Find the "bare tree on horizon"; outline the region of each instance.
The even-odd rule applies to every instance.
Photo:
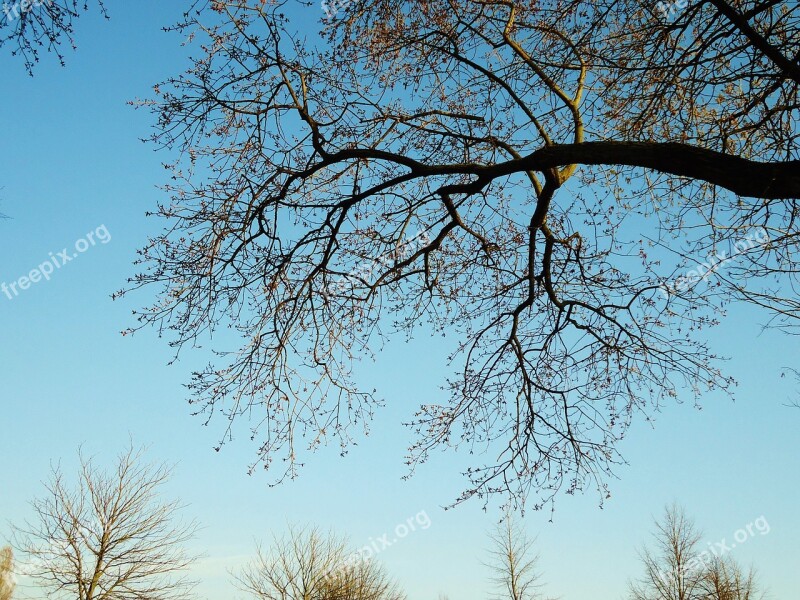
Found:
[[[196,526],[193,522],[181,523],[178,519],[181,504],[176,501],[160,501],[159,493],[171,474],[166,465],[151,465],[143,462],[143,451],[131,448],[118,456],[112,470],[104,471],[80,453],[80,468],[76,484],[71,486],[58,466],[53,469],[44,495],[30,502],[35,514],[33,521],[15,528],[15,545],[25,558],[28,566],[27,574],[49,594],[49,598],[71,598],[81,600],[184,600],[190,598],[194,583],[183,574],[195,559],[182,547],[193,537]]]
[[[666,507],[662,518],[656,521],[652,547],[645,546],[639,554],[645,574],[629,584],[629,600],[763,600],[766,596],[757,580],[753,569],[746,573],[730,556],[717,556],[707,550],[701,550],[701,533],[682,507],[674,503]]]
[[[534,551],[535,539],[530,538],[515,519],[513,513],[507,511],[503,520],[490,535],[489,561],[486,565],[493,571],[492,583],[495,589],[492,600],[543,600],[541,576],[538,570],[539,555]]]
[[[259,547],[257,557],[236,577],[240,587],[257,600],[405,600],[405,596],[377,563],[359,558],[356,554],[349,551],[345,539],[330,533],[326,534],[315,528],[291,526],[284,537],[274,536],[269,548]]]

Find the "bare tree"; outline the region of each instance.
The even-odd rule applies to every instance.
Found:
[[[267,550],[259,547],[257,557],[237,578],[243,589],[259,600],[403,600],[405,597],[377,564],[361,559],[356,553],[348,553],[346,541],[331,534],[325,535],[317,529],[292,527],[285,537],[274,537],[272,546]]]
[[[192,68],[155,87],[156,143],[169,149],[174,160],[173,201],[159,209],[166,229],[142,250],[143,271],[131,286],[152,285],[160,294],[140,320],[172,331],[177,347],[221,326],[240,332],[241,347],[193,376],[190,388],[199,413],[224,412],[232,422],[253,416],[261,446],[254,466],[285,457],[286,475],[294,476],[302,452],[334,439],[345,448],[381,400],[352,376],[353,361],[371,354],[386,330],[412,336],[421,323],[457,334],[448,402],[423,405],[410,421],[417,435],[407,458],[413,469],[440,446],[484,447],[492,458],[467,470],[468,483],[459,500],[502,492],[523,499],[534,489],[539,507],[558,491],[597,487],[604,498],[608,474],[622,461],[616,447],[636,414],[652,415],[666,401],[732,387],[698,330],[718,323],[728,302],[742,299],[762,309],[772,325],[791,328],[800,314],[799,216],[800,6],[795,0],[485,0],[325,0],[326,11],[295,0],[213,0],[190,4],[178,30],[204,42]],[[52,11],[78,12],[73,0],[60,0],[31,7],[25,21],[42,25],[12,30],[19,48],[40,36],[51,45],[71,26]],[[319,16],[321,36],[299,40],[296,23],[308,23]]]
[[[639,554],[645,572],[641,579],[630,584],[630,600],[698,600],[703,592],[702,585],[706,572],[706,568],[700,557],[699,546],[701,535],[683,509],[674,504],[665,509],[662,519],[656,522],[656,530],[654,534],[654,548],[645,547]]]
[[[559,491],[596,487],[605,498],[607,476],[621,460],[616,447],[635,415],[649,417],[668,401],[699,398],[710,389],[730,390],[733,384],[697,331],[719,322],[729,301],[744,300],[759,306],[775,325],[790,326],[800,316],[798,251],[800,206],[798,76],[800,5],[793,0],[689,0],[665,15],[650,0],[447,0],[355,0],[337,3],[319,38],[299,40],[295,26],[308,9],[302,3],[225,0],[188,14],[178,28],[207,42],[191,70],[156,87],[156,142],[174,156],[173,201],[160,208],[166,229],[142,250],[143,270],[129,287],[147,286],[160,294],[140,320],[171,331],[179,347],[218,327],[234,327],[242,345],[192,377],[191,399],[201,413],[225,413],[227,427],[252,416],[260,449],[253,466],[287,465],[275,477],[294,476],[303,452],[334,440],[346,448],[381,400],[358,385],[352,366],[392,332],[413,336],[423,323],[436,334],[451,332],[456,338],[448,401],[423,405],[410,420],[416,435],[407,459],[412,470],[439,447],[462,446],[488,457],[467,469],[468,484],[458,500],[501,493],[523,499],[533,490],[539,507]]]
[[[644,573],[640,580],[630,583],[630,600],[759,600],[764,598],[753,570],[746,572],[729,557],[717,555],[708,550],[700,550],[701,534],[682,508],[674,504],[666,508],[661,520],[656,522],[653,549],[645,547],[640,553]]]
[[[323,580],[320,592],[315,598],[319,600],[405,600],[405,596],[394,581],[390,580],[379,565],[371,559],[357,562],[353,565],[335,571]]]
[[[513,515],[509,511],[504,519],[490,535],[491,547],[489,552],[490,558],[488,565],[492,570],[493,574],[492,582],[496,589],[494,596],[497,600],[538,600],[543,597],[541,593],[541,577],[537,570],[539,556],[534,551],[535,540],[531,539],[513,519]]]
[[[13,552],[11,547],[0,548],[0,600],[10,600],[13,596],[15,588],[15,580],[14,569]]]
[[[27,556],[30,576],[54,598],[76,598],[80,600],[177,600],[190,597],[192,583],[182,574],[194,559],[182,548],[193,536],[195,524],[176,521],[181,506],[177,501],[163,502],[158,497],[161,488],[169,478],[170,470],[167,466],[144,464],[142,452],[131,449],[119,455],[113,471],[103,472],[81,454],[77,485],[69,487],[59,467],[54,468],[44,495],[31,503],[36,518],[15,531],[15,546]]]
[[[701,600],[761,600],[766,598],[766,592],[762,591],[754,570],[745,571],[734,561],[728,557],[715,557],[707,570],[701,584],[704,594]]]

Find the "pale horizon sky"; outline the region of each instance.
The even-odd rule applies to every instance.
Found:
[[[31,79],[19,60],[2,51],[0,180],[0,238],[0,284],[12,282],[93,231],[96,240],[109,238],[87,247],[65,265],[10,299],[0,290],[0,400],[4,409],[0,424],[0,546],[7,544],[11,524],[31,517],[27,501],[40,494],[51,464],[59,461],[68,476],[75,471],[79,446],[102,462],[122,451],[130,439],[149,448],[148,458],[177,465],[165,493],[188,504],[185,514],[203,525],[191,547],[207,555],[195,568],[199,598],[243,599],[228,575],[288,523],[309,523],[347,535],[357,548],[383,536],[424,511],[431,526],[411,532],[376,556],[407,592],[409,600],[435,600],[441,592],[453,600],[485,600],[489,591],[486,534],[501,516],[497,501],[484,508],[478,499],[444,511],[466,485],[459,471],[471,458],[465,453],[437,454],[407,482],[404,458],[412,433],[402,425],[420,404],[442,396],[440,386],[448,372],[443,341],[420,337],[407,344],[398,338],[358,370],[364,388],[377,388],[387,404],[372,424],[370,433],[342,459],[334,445],[315,454],[295,480],[270,489],[263,474],[246,475],[255,451],[244,422],[219,454],[213,450],[223,432],[221,423],[191,416],[184,388],[192,369],[211,360],[207,346],[186,352],[173,365],[167,342],[150,329],[125,338],[119,333],[133,324],[130,312],[153,298],[146,291],[117,302],[109,299],[134,272],[136,252],[163,224],[144,215],[167,197],[156,187],[166,180],[161,162],[170,158],[138,140],[148,135],[151,115],[126,103],[148,95],[155,83],[187,67],[186,50],[161,28],[177,19],[183,4],[145,0],[110,4],[107,23],[94,9],[77,22],[78,52],[68,51],[66,69],[47,55]],[[668,503],[679,502],[703,531],[706,544],[733,539],[735,532],[762,517],[769,525],[769,533],[752,535],[729,552],[741,565],[755,565],[774,600],[800,598],[798,535],[800,531],[797,433],[800,409],[787,406],[797,396],[796,381],[780,375],[785,367],[797,367],[800,338],[761,328],[768,316],[745,306],[732,306],[724,323],[707,334],[713,350],[730,358],[723,368],[739,380],[735,404],[721,395],[706,395],[699,410],[690,399],[664,407],[652,426],[638,417],[621,448],[629,464],[620,466],[602,509],[596,492],[557,496],[554,510],[528,511],[521,523],[536,542],[546,594],[566,600],[622,600],[628,580],[641,574],[636,551],[650,538],[653,520]],[[307,7],[309,23],[319,18],[319,5]],[[44,598],[33,589],[21,597]]]

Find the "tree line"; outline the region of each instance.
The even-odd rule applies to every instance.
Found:
[[[70,486],[60,468],[54,468],[43,495],[32,501],[32,520],[14,528],[13,547],[23,558],[24,569],[15,567],[11,546],[0,550],[0,600],[13,600],[18,575],[25,574],[46,598],[88,600],[190,600],[197,582],[187,574],[200,557],[186,549],[196,530],[196,523],[182,521],[180,502],[162,500],[160,492],[171,472],[165,465],[145,463],[142,451],[131,448],[119,456],[112,470],[106,471],[81,454],[76,484]],[[237,588],[256,600],[406,600],[400,585],[375,559],[354,560],[346,538],[311,526],[290,526],[284,535],[275,535],[269,544],[258,547],[255,558],[233,575]],[[700,532],[681,507],[672,504],[655,524],[652,542],[640,551],[642,574],[630,582],[627,600],[760,600],[766,596],[754,570],[744,569],[726,553],[702,548]],[[516,516],[510,510],[489,536],[490,546],[485,563],[491,574],[494,600],[547,600],[535,540],[527,535]]]

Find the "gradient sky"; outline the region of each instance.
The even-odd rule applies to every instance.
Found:
[[[182,386],[193,367],[210,360],[207,347],[191,351],[170,367],[171,352],[153,330],[123,338],[118,332],[131,325],[131,309],[152,299],[147,292],[113,303],[110,297],[134,271],[135,252],[162,224],[143,215],[166,197],[155,187],[165,181],[164,156],[138,140],[147,135],[152,117],[125,104],[148,94],[154,83],[187,67],[186,48],[159,28],[176,20],[183,3],[144,0],[111,3],[108,23],[94,12],[79,19],[77,53],[69,53],[67,69],[48,56],[31,79],[20,61],[2,52],[0,175],[0,212],[12,218],[0,222],[0,283],[15,281],[55,253],[103,225],[112,236],[108,244],[98,244],[10,301],[0,293],[0,454],[0,546],[7,542],[10,526],[31,516],[27,502],[41,492],[50,464],[59,460],[68,474],[74,470],[79,445],[102,461],[122,450],[129,440],[149,446],[149,458],[177,464],[166,493],[188,503],[186,514],[204,525],[192,546],[206,555],[196,569],[200,598],[240,598],[228,573],[253,555],[256,543],[284,530],[288,522],[312,523],[347,534],[359,546],[394,531],[397,525],[425,510],[431,527],[416,530],[377,556],[415,600],[434,600],[440,592],[455,600],[483,600],[487,595],[486,533],[499,518],[498,506],[472,502],[444,512],[464,486],[459,471],[467,456],[438,454],[408,482],[402,456],[412,436],[402,425],[419,404],[440,398],[439,386],[448,372],[441,344],[424,338],[391,344],[359,371],[364,387],[377,387],[387,402],[366,438],[343,459],[334,448],[321,450],[294,481],[269,489],[265,477],[245,473],[254,455],[245,427],[220,454],[212,451],[222,430],[190,416]],[[725,369],[739,379],[736,402],[710,394],[699,411],[690,401],[665,407],[653,427],[639,419],[621,447],[630,464],[619,468],[610,499],[600,509],[596,493],[558,497],[554,511],[528,512],[521,523],[537,542],[547,594],[565,599],[622,599],[629,578],[638,575],[637,548],[649,538],[653,518],[671,501],[681,502],[702,528],[707,543],[733,538],[734,532],[763,515],[771,528],[731,550],[735,560],[756,566],[775,599],[800,598],[797,434],[800,410],[785,406],[797,394],[793,380],[781,377],[781,368],[796,366],[800,339],[761,329],[765,316],[745,307],[733,307],[723,325],[708,335],[714,350],[731,358]],[[308,7],[308,23],[318,19],[320,8]],[[33,589],[25,588],[25,597],[40,598]]]

